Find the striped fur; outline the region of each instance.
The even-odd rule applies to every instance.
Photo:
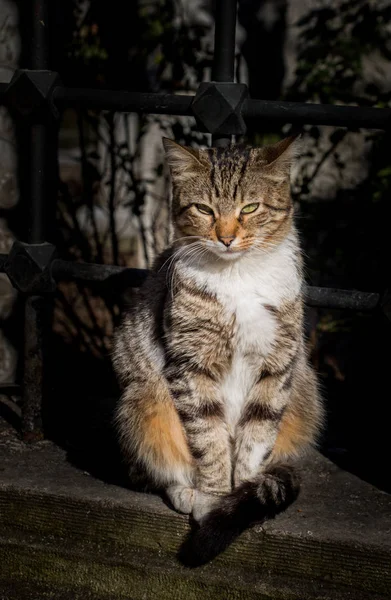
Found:
[[[199,563],[207,560],[251,523],[282,511],[297,496],[298,486],[294,472],[284,464],[300,455],[317,438],[323,414],[315,375],[308,363],[303,335],[302,263],[289,190],[289,170],[294,152],[293,139],[287,139],[274,146],[261,149],[233,146],[223,149],[196,150],[183,148],[170,140],[164,141],[173,181],[173,221],[176,239],[171,247],[161,256],[116,333],[114,347],[114,366],[124,390],[116,414],[121,447],[129,465],[137,463],[156,487],[164,489],[175,509],[193,515],[202,525],[190,546]],[[206,540],[215,540],[214,550]],[[250,204],[250,212],[240,212]]]

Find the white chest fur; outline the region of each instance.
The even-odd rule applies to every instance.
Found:
[[[262,255],[257,253],[245,255],[236,262],[224,264],[220,261],[204,268],[193,269],[190,265],[185,267],[187,272],[197,283],[200,287],[215,295],[229,316],[235,315],[234,345],[234,354],[230,370],[221,384],[221,393],[225,406],[227,422],[232,431],[239,419],[243,405],[262,365],[262,360],[270,351],[275,340],[276,322],[274,315],[266,306],[270,305],[278,308],[284,302],[294,298],[300,290],[301,280],[294,258],[295,241],[286,240],[269,255]]]

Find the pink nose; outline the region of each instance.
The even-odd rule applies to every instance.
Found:
[[[229,247],[234,240],[235,238],[235,236],[222,236],[218,239],[227,247]]]

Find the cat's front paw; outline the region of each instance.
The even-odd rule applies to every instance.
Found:
[[[206,493],[196,490],[192,514],[193,518],[199,523],[202,522],[203,518],[216,506],[220,498],[221,497],[215,495]]]
[[[166,493],[175,510],[181,513],[186,514],[191,514],[193,510],[194,503],[196,492],[196,490],[192,488],[179,485],[173,485],[166,489]]]
[[[166,489],[166,494],[172,505],[175,510],[183,514],[192,514],[193,518],[198,522],[201,522],[204,517],[215,507],[219,499],[219,496],[213,494],[209,494],[192,488],[179,485],[172,485]]]

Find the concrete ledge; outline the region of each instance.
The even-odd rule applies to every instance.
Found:
[[[43,442],[33,449],[22,445],[0,448],[0,600],[75,599],[195,599],[302,600],[306,599],[355,600],[391,598],[391,497],[338,468],[317,453],[310,455],[303,470],[303,489],[299,500],[285,513],[274,520],[247,532],[210,565],[192,570],[184,568],[177,561],[176,554],[188,528],[187,519],[171,511],[160,498],[107,484],[70,465],[63,451],[48,442]]]

